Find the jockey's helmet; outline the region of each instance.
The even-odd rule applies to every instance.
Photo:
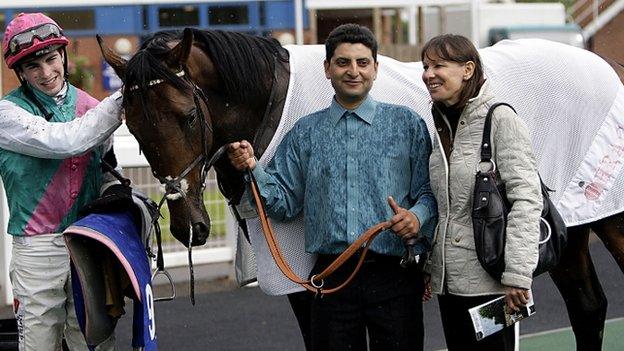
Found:
[[[65,37],[61,28],[53,19],[41,13],[21,13],[7,25],[4,35],[2,44],[4,57],[8,67],[13,69],[20,60],[32,54],[38,56],[46,54],[59,48],[63,48],[69,44],[69,40]]]

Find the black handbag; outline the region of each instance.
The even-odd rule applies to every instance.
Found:
[[[507,218],[508,213],[511,206],[507,198],[504,183],[497,178],[495,163],[492,159],[492,151],[490,143],[491,121],[494,109],[502,104],[514,109],[511,105],[504,103],[496,103],[490,107],[486,117],[481,146],[481,158],[475,179],[475,186],[473,196],[473,207],[472,218],[474,233],[475,246],[478,259],[485,270],[499,282],[505,269],[505,262],[504,258]],[[557,265],[564,251],[567,241],[567,231],[564,221],[549,198],[549,189],[545,186],[540,177],[541,189],[543,200],[543,209],[540,220],[539,262],[532,276],[536,276],[551,269]],[[492,165],[488,171],[482,171],[480,166],[485,163]]]

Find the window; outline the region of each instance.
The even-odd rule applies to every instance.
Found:
[[[63,30],[95,30],[95,14],[94,10],[58,10],[56,11],[46,11],[45,14],[55,20]]]
[[[6,28],[6,19],[5,21],[6,16],[4,12],[0,12],[0,28]]]
[[[259,22],[260,26],[265,26],[266,24],[266,7],[264,2],[262,2],[258,4],[259,10],[258,8],[259,16]]]
[[[174,27],[197,26],[199,25],[199,12],[197,7],[193,6],[185,6],[181,7],[163,7],[159,8],[159,27]]]
[[[144,30],[148,30],[149,28],[148,5],[143,5],[142,8],[142,29]]]
[[[240,6],[210,6],[208,10],[209,25],[234,25],[249,24],[248,8],[245,4]]]

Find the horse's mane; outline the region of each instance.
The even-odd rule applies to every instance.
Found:
[[[230,104],[245,101],[260,101],[255,99],[267,98],[272,84],[267,84],[266,75],[274,73],[276,60],[288,62],[288,53],[276,40],[272,39],[233,32],[218,31],[206,31],[193,29],[194,40],[198,42],[212,61],[220,77],[223,87],[222,92]],[[189,84],[169,69],[161,62],[171,49],[167,44],[172,41],[182,39],[182,31],[162,31],[156,33],[145,41],[138,52],[132,57],[128,63],[125,75],[125,87],[137,87],[142,90],[147,89],[150,81],[157,79],[164,79],[178,89],[184,90]]]
[[[194,30],[194,39],[203,44],[221,78],[226,96],[233,102],[238,102],[246,100],[267,97],[272,84],[267,84],[265,77],[268,73],[272,75],[275,69],[276,60],[288,62],[288,54],[275,39],[255,36],[235,32]]]

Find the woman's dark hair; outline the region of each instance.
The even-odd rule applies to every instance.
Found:
[[[360,43],[367,47],[371,50],[374,61],[377,61],[377,57],[378,45],[375,37],[369,28],[356,24],[350,23],[341,25],[332,30],[325,41],[326,55],[326,60],[329,62],[338,46],[343,43],[348,43],[355,44]]]
[[[469,39],[463,36],[454,34],[444,34],[430,39],[423,47],[421,53],[421,60],[424,61],[425,57],[430,58],[434,55],[443,60],[450,61],[462,64],[471,61],[475,63],[475,68],[472,77],[467,80],[460,94],[459,101],[455,106],[460,107],[465,106],[470,98],[475,97],[478,93],[485,80],[483,66],[478,51]]]

